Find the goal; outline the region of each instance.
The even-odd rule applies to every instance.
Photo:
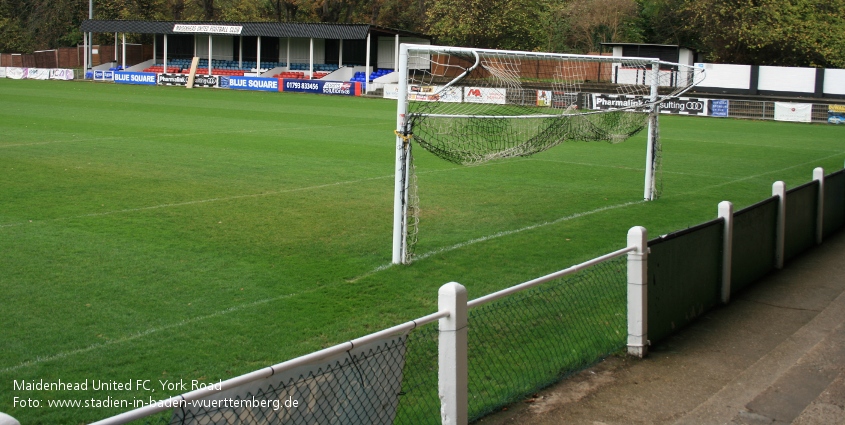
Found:
[[[417,145],[439,157],[458,164],[477,164],[497,159],[532,155],[567,141],[600,141],[618,143],[648,127],[648,139],[646,157],[644,199],[653,201],[659,194],[660,150],[658,132],[659,103],[681,95],[703,79],[703,69],[646,58],[558,54],[404,44],[400,46],[396,136],[396,168],[394,203],[393,263],[409,263],[417,237],[419,204],[413,163],[412,144]]]

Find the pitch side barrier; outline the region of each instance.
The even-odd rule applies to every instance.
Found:
[[[774,182],[771,197],[734,213],[732,204],[726,200],[718,205],[718,218],[694,227],[648,241],[648,339],[653,343],[661,340],[688,324],[717,304],[729,302],[731,295],[772,272],[783,268],[788,261],[822,243],[824,239],[845,227],[845,169],[826,175],[822,168],[815,168],[811,181],[789,190],[783,182]]]
[[[33,68],[11,67],[0,67],[0,78],[19,79],[50,80],[73,80],[75,76],[74,70],[70,69],[46,68]]]
[[[349,82],[314,80],[241,76],[195,75],[193,87],[275,92],[296,92],[331,95],[360,96],[362,92],[361,82]],[[133,72],[114,72],[109,75],[115,83],[130,84],[153,85],[186,86],[188,82],[188,74],[180,74]]]

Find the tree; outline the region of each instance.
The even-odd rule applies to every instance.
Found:
[[[31,31],[29,31],[26,24],[29,17],[28,8],[24,1],[20,0],[0,0],[0,52],[21,52],[32,51],[35,46]]]
[[[266,16],[262,13],[263,11],[259,2],[252,0],[226,0],[220,7],[217,13],[217,19],[225,21],[236,22],[249,22],[267,20]]]
[[[730,0],[687,0],[686,11],[689,15],[688,28],[699,28],[702,42],[708,51],[711,60],[720,62],[762,65],[827,67],[845,67],[845,0],[748,0],[741,2]]]
[[[569,45],[576,50],[584,53],[600,51],[601,43],[625,41],[633,41],[633,24],[637,15],[637,4],[635,0],[578,0],[569,2],[556,10],[559,17],[568,24],[568,33],[566,37]]]
[[[631,35],[635,39],[640,42],[659,44],[671,44],[700,49],[702,46],[700,40],[700,29],[686,24],[689,19],[689,15],[685,1],[665,0],[637,0],[637,16],[633,23]]]
[[[425,24],[427,7],[430,2],[426,0],[370,0],[368,7],[364,12],[369,14],[365,16],[361,16],[361,22],[365,22],[386,27],[399,29],[416,32],[422,32]]]
[[[300,7],[297,0],[265,0],[264,7],[265,11],[265,15],[278,22],[291,22],[297,20],[297,13]]]
[[[544,40],[542,24],[547,5],[541,0],[436,0],[428,7],[426,15],[427,27],[425,31],[437,38],[440,43],[474,47],[528,50],[533,50],[542,45]]]
[[[167,0],[167,7],[169,10],[170,19],[174,20],[179,21],[183,20],[186,8],[185,0]]]
[[[214,0],[195,0],[196,4],[200,7],[202,14],[202,19],[208,21],[212,21],[216,19],[217,11],[214,4]]]
[[[37,49],[50,49],[70,45],[74,45],[82,42],[82,35],[80,28],[82,21],[87,18],[88,6],[87,0],[72,0],[60,2],[56,2],[49,0],[31,0],[24,2],[27,6],[24,23],[26,29],[31,35],[32,42]]]

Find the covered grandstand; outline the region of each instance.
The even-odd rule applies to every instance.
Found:
[[[395,69],[400,43],[430,44],[431,38],[426,35],[365,24],[293,23],[267,22],[188,22],[166,21],[85,20],[80,29],[85,33],[107,33],[122,34],[125,47],[125,34],[152,34],[154,38],[152,59],[137,64],[127,63],[125,53],[112,68],[161,74],[187,73],[193,57],[200,57],[197,75],[242,76],[313,79],[327,78],[336,81],[361,81],[368,92],[372,87],[369,83]],[[90,58],[91,46],[86,44],[86,58]],[[91,69],[91,60],[86,60],[85,69]]]

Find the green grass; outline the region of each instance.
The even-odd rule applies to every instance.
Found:
[[[44,381],[198,379],[216,382],[430,313],[436,308],[437,287],[452,280],[466,285],[471,299],[623,247],[628,228],[642,224],[655,236],[715,218],[717,202],[730,199],[738,209],[769,196],[774,180],[784,180],[789,188],[810,180],[813,167],[838,170],[845,159],[843,129],[836,126],[661,116],[661,135],[664,148],[664,196],[656,202],[642,203],[645,134],[621,144],[569,143],[532,157],[461,168],[416,149],[421,210],[419,253],[424,258],[409,266],[390,268],[394,145],[395,102],[377,99],[102,84],[0,80],[0,287],[3,305],[0,331],[0,409],[27,424],[76,423],[97,420],[126,409],[13,408],[13,397],[38,399],[133,398],[160,398],[177,393],[12,391],[14,380]]]

